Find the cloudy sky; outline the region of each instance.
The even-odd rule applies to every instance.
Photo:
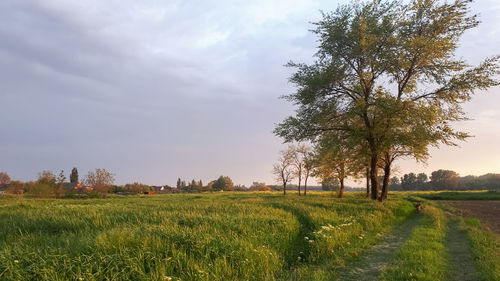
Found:
[[[274,182],[270,171],[280,149],[285,147],[272,133],[274,125],[293,112],[293,108],[278,97],[294,90],[287,80],[291,72],[283,66],[287,61],[311,62],[316,45],[315,38],[308,30],[312,28],[310,22],[320,19],[320,10],[330,11],[345,1],[307,0],[213,0],[171,1],[97,0],[78,1],[56,0],[1,0],[0,9],[0,169],[16,179],[26,180],[35,179],[39,171],[47,170],[68,172],[76,166],[82,175],[94,168],[105,168],[115,174],[118,183],[137,181],[149,184],[174,184],[177,178],[211,180],[222,174],[230,176],[236,183],[249,185],[253,181]],[[465,108],[474,120],[456,125],[477,136],[459,147],[435,149],[426,167],[409,161],[398,162],[399,171],[429,172],[441,168],[453,169],[463,175],[500,172],[500,125],[500,89],[496,88],[477,95]],[[484,57],[500,53],[500,3],[496,0],[482,0],[473,4],[473,10],[481,15],[482,25],[464,36],[458,55],[476,64]]]

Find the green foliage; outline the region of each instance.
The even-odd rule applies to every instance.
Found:
[[[40,173],[39,172],[39,177],[37,181],[38,183],[47,185],[53,187],[56,185],[56,178],[54,174],[50,171],[44,171]]]
[[[85,194],[87,198],[105,198],[105,194],[102,193],[94,190],[92,190],[85,193]]]
[[[458,186],[459,181],[459,177],[458,173],[455,172],[450,170],[445,170],[441,169],[436,171],[432,172],[431,177],[431,184],[434,186],[439,187],[445,189],[456,189]]]
[[[458,0],[449,3],[437,0],[401,2],[397,1],[382,1],[356,2],[339,7],[335,12],[323,14],[323,19],[316,23],[315,33],[319,38],[319,46],[316,54],[317,60],[311,65],[288,63],[297,70],[289,80],[297,86],[297,91],[284,97],[298,107],[295,115],[286,119],[275,128],[275,133],[288,141],[308,140],[315,143],[325,137],[343,140],[356,150],[351,157],[370,160],[370,174],[373,200],[378,194],[378,168],[383,162],[386,179],[384,186],[388,182],[392,162],[399,157],[411,157],[423,162],[428,156],[428,147],[441,144],[454,145],[456,140],[464,140],[470,135],[453,129],[450,123],[466,119],[461,105],[470,99],[476,90],[483,90],[498,85],[498,57],[488,58],[477,66],[471,66],[454,56],[460,38],[464,32],[477,26],[476,16],[469,13],[470,0]]]
[[[126,184],[123,189],[128,192],[135,194],[141,194],[145,192],[149,192],[154,190],[153,189],[151,186],[143,184],[141,184],[137,182],[130,184]]]
[[[71,172],[70,177],[70,182],[75,184],[79,183],[78,179],[79,181],[78,171],[76,167],[74,167]]]
[[[329,177],[331,178],[326,178],[321,181],[321,186],[322,190],[327,191],[331,191],[336,190],[339,188],[340,184],[337,178],[333,177]]]
[[[32,197],[39,198],[54,198],[56,195],[54,188],[54,187],[49,185],[45,183],[35,183],[31,185],[30,185],[27,190],[27,195]]]
[[[10,194],[19,195],[23,194],[25,191],[26,184],[20,181],[11,181],[8,185],[6,192]]]
[[[212,186],[213,190],[219,191],[223,190],[225,191],[229,191],[234,190],[234,185],[232,179],[227,176],[220,176],[213,184]]]

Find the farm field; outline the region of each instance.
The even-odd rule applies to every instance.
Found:
[[[422,214],[415,214],[414,202],[424,200],[411,193],[395,193],[384,203],[374,202],[360,193],[347,192],[346,198],[338,199],[331,193],[318,192],[299,197],[292,193],[285,197],[277,193],[242,193],[182,194],[120,197],[109,197],[105,199],[67,200],[41,200],[0,196],[0,280],[434,280],[472,280],[462,278],[463,274],[469,274],[478,280],[500,280],[498,245],[498,235],[483,229],[477,220],[447,216],[449,212],[426,200]],[[449,257],[458,253],[466,258],[456,261]]]

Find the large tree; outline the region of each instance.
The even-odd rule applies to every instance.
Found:
[[[478,25],[477,17],[469,12],[470,0],[458,0],[448,3],[437,0],[413,0],[408,3],[388,0],[375,0],[367,3],[356,2],[339,7],[335,12],[323,14],[323,19],[317,23],[314,33],[320,36],[316,62],[311,65],[292,63],[288,65],[297,69],[290,79],[297,87],[297,91],[284,97],[299,107],[295,115],[286,119],[276,127],[275,133],[289,141],[309,140],[315,143],[326,134],[342,134],[347,142],[358,144],[364,148],[365,156],[369,161],[369,171],[372,199],[379,198],[379,168],[383,161],[387,184],[391,165],[397,155],[412,156],[418,159],[426,156],[428,145],[448,144],[467,138],[468,134],[452,129],[451,122],[465,119],[462,104],[470,99],[476,90],[498,85],[498,57],[488,58],[477,66],[470,66],[464,60],[454,58],[461,34]],[[418,132],[421,136],[410,132]]]

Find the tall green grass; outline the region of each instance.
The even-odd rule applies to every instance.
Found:
[[[493,233],[493,232],[482,227],[478,219],[472,218],[464,218],[460,220],[460,224],[467,232],[471,243],[472,249],[476,263],[479,269],[479,273],[483,281],[492,280],[500,280],[500,235]]]
[[[414,230],[412,235],[402,248],[397,251],[394,258],[382,275],[381,280],[394,281],[398,280],[405,281],[413,280],[434,281],[445,280],[446,276],[447,260],[446,254],[445,239],[446,234],[445,231],[446,223],[443,211],[431,205],[426,205],[421,215],[424,216],[417,227]]]
[[[376,234],[390,231],[391,227],[402,221],[413,212],[413,204],[401,199],[393,199],[382,204],[366,199],[360,194],[349,194],[345,199],[338,199],[324,193],[311,193],[306,197],[299,197],[292,194],[285,197],[275,193],[226,193],[222,194],[186,194],[122,197],[80,200],[41,200],[18,198],[0,198],[0,280],[276,280],[303,279],[321,280],[330,273],[331,266],[340,266],[377,240]],[[327,262],[330,267],[323,267]]]

